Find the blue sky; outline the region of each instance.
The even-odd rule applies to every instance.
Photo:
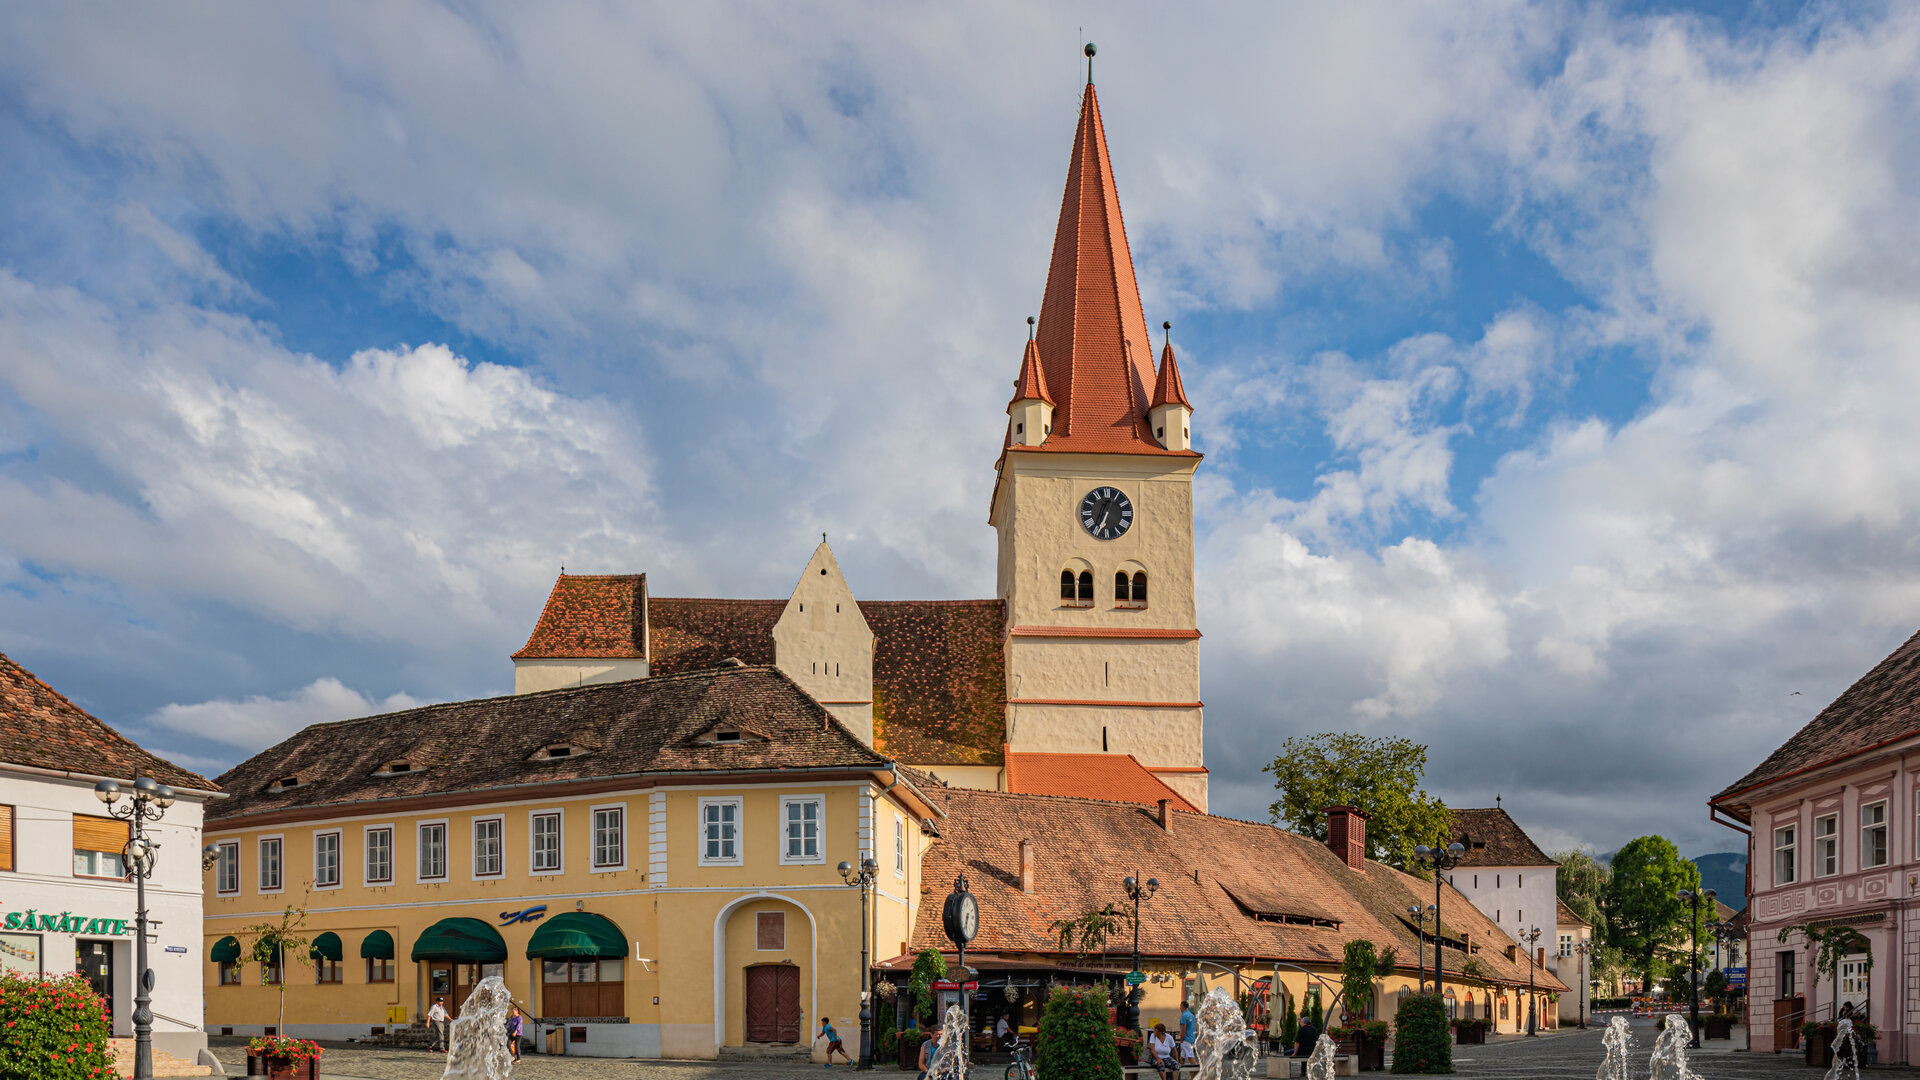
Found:
[[[1268,761],[1286,736],[1334,729],[1410,735],[1432,746],[1431,786],[1456,806],[1503,800],[1544,843],[1609,849],[1654,830],[1697,852],[1738,846],[1703,806],[1920,623],[1920,463],[1903,403],[1919,388],[1914,108],[1920,20],[1904,7],[1763,4],[1218,6],[1190,18],[1147,4],[660,8],[400,4],[301,11],[13,7],[0,14],[0,648],[148,745],[213,773],[304,724],[412,702],[498,693],[556,569],[648,572],[659,594],[783,596],[823,530],[862,597],[986,596],[994,580],[986,504],[1006,393],[1043,283],[1089,38],[1149,322],[1170,319],[1197,412],[1203,676],[1216,811],[1263,818]]]

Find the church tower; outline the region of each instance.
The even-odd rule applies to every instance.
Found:
[[[1030,334],[1012,399],[990,516],[999,538],[998,593],[1007,607],[1008,754],[1128,754],[1201,810],[1207,803],[1198,666],[1200,637],[1195,610],[1192,482],[1201,457],[1191,449],[1190,410],[1170,341],[1156,364],[1130,255],[1094,85],[1085,89],[1038,325]]]

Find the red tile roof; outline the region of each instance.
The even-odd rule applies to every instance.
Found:
[[[131,782],[142,774],[174,788],[211,792],[221,790],[213,781],[177,766],[141,748],[62,695],[4,654],[0,654],[0,762]]]
[[[1451,809],[1453,838],[1466,848],[1460,859],[1460,866],[1557,866],[1556,862],[1541,849],[1502,808]]]
[[[1568,906],[1563,900],[1556,897],[1556,922],[1561,928],[1576,926],[1591,928],[1592,925],[1583,919]]]
[[[561,574],[557,579],[528,641],[512,659],[556,658],[645,658],[647,644],[644,624],[646,584],[645,574],[599,575]]]
[[[1169,342],[1163,349],[1160,368],[1149,408],[1167,404],[1181,405],[1191,409],[1191,405],[1185,394],[1174,351]]]
[[[1197,809],[1128,754],[1100,753],[1007,753],[1006,758],[1007,790],[1019,793],[1071,796],[1156,806],[1160,800],[1170,800],[1175,809],[1197,813]]]
[[[1056,406],[1052,433],[1041,446],[1015,448],[1022,451],[1081,451],[1150,454],[1169,454],[1151,435],[1146,417],[1148,392],[1155,379],[1150,343],[1094,86],[1087,84],[1056,233],[1038,327],[1037,348]]]
[[[1051,404],[1055,404],[1048,390],[1043,367],[1040,362],[1036,341],[1030,338],[1027,344],[1019,375],[1015,382],[1014,401],[1027,400],[1040,400]]]
[[[931,793],[948,813],[922,862],[922,880],[942,889],[964,870],[980,903],[982,925],[969,954],[1060,954],[1053,921],[1075,918],[1120,898],[1122,876],[1157,877],[1161,887],[1143,910],[1140,945],[1146,956],[1338,966],[1346,941],[1360,936],[1396,950],[1400,965],[1411,972],[1421,954],[1406,909],[1433,901],[1433,884],[1373,862],[1351,871],[1322,844],[1268,825],[1176,811],[1170,832],[1161,828],[1153,811],[1126,803],[950,788]],[[1451,887],[1442,886],[1443,967],[1456,973],[1467,956],[1457,946],[1465,929],[1478,959],[1498,983],[1525,986],[1528,975],[1524,958],[1506,958],[1510,937]],[[945,947],[938,897],[923,897],[912,934],[912,948]],[[1025,838],[1035,845],[1035,892],[1021,892],[1019,844]],[[1107,961],[1125,964],[1133,939],[1110,941]],[[1565,988],[1542,970],[1536,984],[1551,992]]]
[[[1920,735],[1920,633],[1915,634],[1876,665],[1745,776],[1711,799],[1744,817],[1748,799],[1736,797],[1757,786],[1826,765],[1887,744]]]
[[[774,656],[772,630],[785,606],[786,601],[650,597],[647,606],[653,674],[662,675],[714,667],[727,658],[737,658],[749,664],[773,664]]]

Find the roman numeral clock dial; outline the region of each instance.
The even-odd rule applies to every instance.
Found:
[[[1100,487],[1089,492],[1082,500],[1079,507],[1080,522],[1085,530],[1097,539],[1112,540],[1124,534],[1131,526],[1134,514],[1133,506],[1125,494],[1114,487]]]

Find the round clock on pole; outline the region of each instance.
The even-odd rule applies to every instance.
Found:
[[[947,937],[962,951],[974,940],[978,933],[979,907],[976,897],[969,891],[965,876],[956,879],[954,890],[946,900],[943,912],[943,925]]]

